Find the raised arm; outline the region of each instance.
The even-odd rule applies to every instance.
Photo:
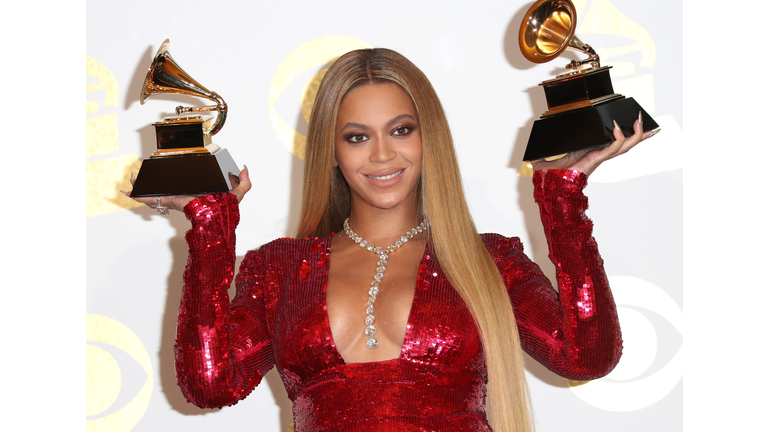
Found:
[[[659,130],[643,133],[641,112],[633,126],[634,134],[626,138],[617,124],[614,130],[615,141],[609,146],[572,153],[553,161],[534,161],[534,197],[539,206],[552,261],[555,265],[559,296],[537,266],[523,254],[522,245],[516,238],[500,241],[495,255],[510,292],[523,347],[531,356],[562,377],[581,380],[594,379],[608,374],[617,364],[621,355],[622,343],[616,308],[592,232],[592,222],[586,217],[587,200],[582,192],[587,182],[587,177],[602,163],[627,152],[644,140],[656,134]]]
[[[234,404],[248,395],[274,363],[269,335],[265,321],[261,279],[263,257],[257,252],[250,252],[244,260],[237,278],[237,294],[231,304],[227,292],[234,274],[235,258],[235,229],[239,221],[238,198],[230,193],[204,196],[189,203],[183,210],[193,226],[185,235],[189,246],[189,257],[184,273],[184,284],[179,312],[175,350],[177,381],[185,397],[192,403],[202,408],[220,407]]]
[[[535,198],[539,206],[552,260],[556,267],[559,295],[537,265],[526,258],[519,240],[499,237],[487,239],[489,249],[494,256],[509,290],[523,347],[532,357],[557,374],[570,379],[585,380],[598,378],[607,374],[616,366],[621,355],[622,343],[616,308],[603,267],[603,263],[592,235],[592,223],[586,216],[587,200],[582,191],[586,184],[586,176],[578,171],[551,169],[546,172],[537,171],[534,176]]]

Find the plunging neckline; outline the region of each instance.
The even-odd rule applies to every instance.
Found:
[[[330,319],[328,313],[327,294],[330,272],[330,267],[332,255],[331,242],[336,233],[332,233],[326,240],[328,255],[325,261],[325,280],[323,286],[322,305],[325,323],[325,330],[328,334],[328,339],[330,343],[331,349],[342,365],[381,364],[396,361],[402,359],[410,336],[411,336],[413,325],[412,321],[422,279],[422,267],[424,264],[430,248],[429,239],[426,243],[419,263],[419,269],[417,273],[414,294],[409,311],[403,340],[399,354],[396,358],[367,362],[356,362],[348,363],[343,357],[337,347],[330,324]]]

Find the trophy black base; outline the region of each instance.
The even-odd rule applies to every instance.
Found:
[[[165,156],[145,159],[136,178],[131,193],[131,197],[144,197],[178,195],[202,195],[220,192],[227,192],[233,188],[228,174],[238,175],[240,171],[227,149],[221,149],[213,154],[198,154]]]
[[[628,137],[634,134],[633,125],[638,118],[638,114],[642,111],[643,131],[645,132],[657,129],[658,125],[632,97],[618,99],[592,106],[552,115],[535,121],[531,133],[523,160],[531,161],[563,154],[580,150],[608,145],[615,140],[613,133],[614,125],[614,120],[618,123],[624,135]]]

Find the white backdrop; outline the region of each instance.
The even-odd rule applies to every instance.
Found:
[[[517,175],[532,121],[546,109],[538,83],[560,72],[565,58],[537,66],[527,63],[517,51],[517,29],[529,2],[488,1],[472,6],[465,2],[389,2],[385,5],[342,2],[289,2],[211,7],[211,3],[101,2],[86,3],[86,178],[87,290],[86,294],[87,430],[207,430],[224,426],[273,432],[284,431],[290,422],[290,404],[274,370],[250,397],[236,406],[218,410],[200,410],[186,403],[176,386],[173,365],[173,338],[186,249],[183,235],[189,225],[179,213],[163,218],[147,208],[135,208],[115,191],[130,188],[126,179],[155,148],[152,123],[171,113],[176,105],[208,104],[193,98],[173,96],[150,98],[143,107],[137,100],[147,68],[162,40],[170,38],[172,55],[195,79],[223,96],[231,109],[228,121],[214,141],[230,151],[238,163],[249,165],[255,187],[241,206],[242,217],[238,233],[237,256],[274,238],[291,234],[297,221],[303,163],[294,153],[307,126],[301,107],[307,84],[329,59],[354,46],[382,46],[400,51],[426,72],[439,94],[449,117],[473,214],[480,230],[521,237],[530,256],[552,275],[529,179]],[[662,126],[662,133],[624,157],[598,169],[587,187],[595,233],[619,305],[626,350],[618,369],[604,379],[588,383],[566,382],[530,360],[527,366],[540,431],[576,430],[677,431],[682,429],[682,358],[684,337],[682,275],[682,157],[683,129],[681,1],[582,0],[577,3],[580,38],[595,47],[612,72],[616,92],[634,97]]]

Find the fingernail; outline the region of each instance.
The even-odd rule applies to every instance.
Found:
[[[617,122],[614,120],[613,119],[614,126],[615,124],[615,129],[621,131],[621,129]]]
[[[656,129],[657,130],[652,131],[648,138],[650,138],[654,136],[660,132],[662,130],[660,128]]]
[[[119,191],[125,195],[125,196],[130,197],[130,194],[128,192],[121,190]]]
[[[134,173],[131,173],[131,181],[132,183],[135,182],[135,178]]]
[[[643,125],[642,112],[643,111],[639,111],[639,115],[638,120],[641,127]]]
[[[566,154],[568,153],[562,153],[564,154],[555,155],[555,156],[546,157],[545,156],[544,161],[550,162],[548,161],[555,161],[563,158],[568,155]]]

